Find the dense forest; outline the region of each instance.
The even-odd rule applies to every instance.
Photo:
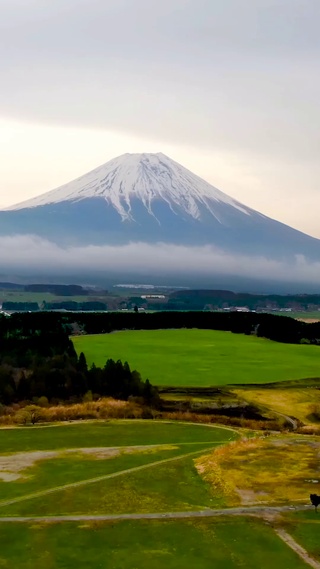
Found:
[[[46,313],[39,314],[15,314],[10,317],[0,317],[0,403],[7,405],[14,402],[25,401],[33,401],[45,397],[51,402],[66,401],[80,401],[86,393],[96,399],[103,396],[109,396],[125,400],[132,396],[140,398],[148,404],[156,404],[158,397],[157,391],[148,380],[143,381],[138,371],[130,369],[129,364],[108,359],[104,367],[100,368],[94,365],[88,368],[84,354],[77,355],[70,337],[71,327],[58,316]]]

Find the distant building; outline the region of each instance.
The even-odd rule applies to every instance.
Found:
[[[148,295],[143,295],[142,294],[141,299],[164,299],[166,298],[165,295],[155,294],[152,294]]]
[[[224,311],[228,311],[229,312],[233,311],[240,312],[250,312],[250,309],[248,307],[244,306],[240,307],[242,306],[237,307],[237,306],[235,307],[227,307],[223,308]]]

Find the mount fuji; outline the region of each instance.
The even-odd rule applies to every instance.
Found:
[[[299,255],[314,261],[320,260],[320,241],[269,218],[231,198],[163,154],[126,154],[114,159],[73,181],[38,197],[11,207],[0,212],[0,235],[35,235],[65,247],[95,245],[123,245],[136,242],[150,244],[161,243],[186,246],[197,246],[209,245],[234,254],[252,255],[287,260]]]

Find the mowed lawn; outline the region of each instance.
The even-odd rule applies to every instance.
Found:
[[[285,569],[306,569],[307,565],[277,537],[271,528],[261,521],[247,518],[226,519],[222,518],[215,521],[202,520],[176,521],[161,520],[108,522],[88,522],[53,524],[0,524],[0,567],[11,569],[88,569],[100,569],[104,568],[117,569],[190,569],[244,569],[265,569],[281,567]]]
[[[255,383],[265,383],[304,378],[320,377],[320,348],[316,346],[283,344],[260,338],[227,332],[193,329],[183,330],[123,331],[109,334],[72,337],[77,353],[84,352],[89,363],[103,366],[108,358],[116,360],[128,361],[132,369],[137,369],[144,379],[148,378],[152,384],[160,386],[188,386],[207,387],[219,385]]]
[[[237,438],[237,433],[229,429],[202,425],[145,421],[112,421],[40,427],[0,429],[0,515],[46,515],[66,513],[126,513],[148,511],[152,505],[156,511],[170,510],[174,503],[184,510],[189,504],[196,509],[198,504],[210,506],[210,494],[193,465],[192,458]],[[177,481],[180,477],[180,492],[177,493]]]
[[[175,422],[137,421],[114,420],[116,421],[99,421],[85,422],[81,424],[73,424],[0,429],[0,455],[9,453],[73,449],[88,447],[123,447],[135,445],[155,445],[201,443],[208,443],[208,447],[212,443],[224,442],[231,438],[237,438],[237,433],[231,429],[198,424],[192,424]]]

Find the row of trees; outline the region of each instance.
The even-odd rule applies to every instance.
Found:
[[[103,302],[97,301],[87,301],[83,302],[69,301],[63,301],[59,302],[43,302],[43,310],[57,310],[80,311],[107,311],[107,304]]]
[[[24,338],[29,341],[35,336],[44,338],[50,334],[70,334],[75,328],[79,331],[90,334],[107,333],[117,330],[132,329],[149,329],[192,328],[222,330],[245,334],[253,334],[276,341],[296,344],[307,341],[314,344],[320,344],[320,323],[304,323],[288,317],[262,313],[250,313],[232,312],[228,313],[212,312],[164,312],[146,313],[132,312],[86,313],[62,313],[39,312],[30,314],[17,313],[8,318],[4,316],[0,317],[0,339],[20,339]],[[56,346],[56,340],[52,343]]]
[[[68,300],[70,301],[52,302],[48,302],[44,301],[42,304],[43,310],[56,310],[79,311],[107,311],[107,304],[99,301],[89,301],[79,302]],[[36,302],[24,302],[4,301],[2,305],[2,310],[10,312],[10,311],[25,312],[31,312],[40,311],[40,305]]]
[[[4,364],[0,366],[0,403],[7,405],[16,402],[37,400],[44,397],[50,402],[67,401],[81,401],[88,392],[95,399],[104,396],[111,396],[117,399],[127,400],[131,396],[141,398],[145,403],[155,405],[158,400],[158,393],[148,380],[144,382],[138,372],[130,369],[128,363],[109,359],[103,368],[93,366],[88,370],[84,354],[80,354],[79,358],[71,358],[67,353],[49,358],[35,360],[30,369],[20,369]]]
[[[311,343],[320,344],[320,323],[307,324],[288,317],[262,313],[250,313],[232,312],[228,313],[212,312],[193,312],[122,313],[117,312],[102,314],[68,314],[69,323],[75,320],[85,333],[91,334],[111,332],[115,330],[132,329],[147,329],[194,328],[230,331],[234,333],[253,334],[279,342],[299,344],[302,340],[307,340]]]

